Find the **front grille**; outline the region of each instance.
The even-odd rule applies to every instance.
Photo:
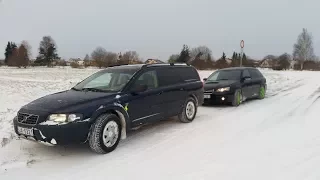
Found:
[[[28,114],[24,113],[18,113],[18,122],[24,124],[35,125],[37,122],[39,118],[39,116],[37,115]]]
[[[206,94],[211,94],[215,91],[213,90],[208,90],[203,92]]]

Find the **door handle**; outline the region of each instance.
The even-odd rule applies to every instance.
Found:
[[[159,92],[157,95],[161,95],[163,92]]]

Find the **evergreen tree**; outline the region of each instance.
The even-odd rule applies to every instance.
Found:
[[[222,60],[226,60],[226,56],[224,52],[223,53],[223,54],[221,58]]]
[[[233,61],[237,59],[237,57],[236,52],[233,52],[232,59]]]
[[[52,62],[57,59],[59,59],[57,52],[56,46],[54,40],[49,36],[44,36],[41,42],[40,41],[39,54],[37,58],[35,63],[43,65],[45,64],[48,66],[52,66]]]
[[[247,58],[245,53],[243,53],[242,60],[242,65],[249,65],[247,61]]]
[[[171,63],[175,63],[179,57],[181,55],[177,54],[173,54],[169,57],[168,62]]]
[[[10,57],[13,53],[14,49],[18,47],[17,46],[16,44],[12,42],[8,42],[7,47],[6,47],[4,55],[5,55],[5,64],[8,64],[8,61]]]
[[[175,61],[178,63],[187,63],[189,59],[190,55],[189,47],[187,45],[183,45],[183,48],[180,53],[179,58]]]
[[[234,52],[232,58],[231,66],[235,67],[239,66],[239,64],[238,53]]]
[[[5,64],[9,63],[8,62],[9,57],[12,53],[11,43],[9,42],[8,41],[7,47],[6,47],[4,55],[5,55]]]

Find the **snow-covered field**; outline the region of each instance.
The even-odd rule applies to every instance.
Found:
[[[12,119],[21,106],[35,99],[48,94],[70,88],[80,80],[97,71],[97,69],[43,68],[22,69],[0,68],[0,180],[23,179],[68,179],[114,179],[157,179],[162,180],[167,179],[198,180],[202,179],[233,180],[237,179],[254,180],[267,180],[320,179],[320,130],[319,112],[320,106],[319,96],[320,92],[320,72],[298,72],[294,71],[280,72],[268,70],[261,70],[267,79],[268,87],[266,99],[249,101],[238,107],[227,107],[223,106],[209,107],[200,107],[195,122],[188,124],[183,124],[173,119],[145,127],[130,133],[127,139],[121,142],[115,151],[106,155],[98,155],[92,152],[84,145],[68,147],[49,147],[31,142],[17,139],[13,133]],[[207,76],[212,72],[200,71],[202,78]]]

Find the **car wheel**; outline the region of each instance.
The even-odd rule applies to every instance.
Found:
[[[259,99],[264,99],[265,97],[265,86],[261,86],[259,90]]]
[[[196,115],[197,111],[197,107],[195,99],[191,97],[189,97],[186,101],[183,107],[183,108],[182,112],[178,115],[179,120],[184,123],[189,123],[193,121]]]
[[[120,140],[121,134],[121,127],[120,120],[116,115],[112,114],[106,114],[99,116],[96,121],[93,125],[89,139],[89,145],[92,150],[97,153],[104,154],[108,153],[114,150],[117,146]]]
[[[232,104],[232,106],[239,106],[241,104],[242,100],[242,94],[240,89],[237,89],[234,94]]]

